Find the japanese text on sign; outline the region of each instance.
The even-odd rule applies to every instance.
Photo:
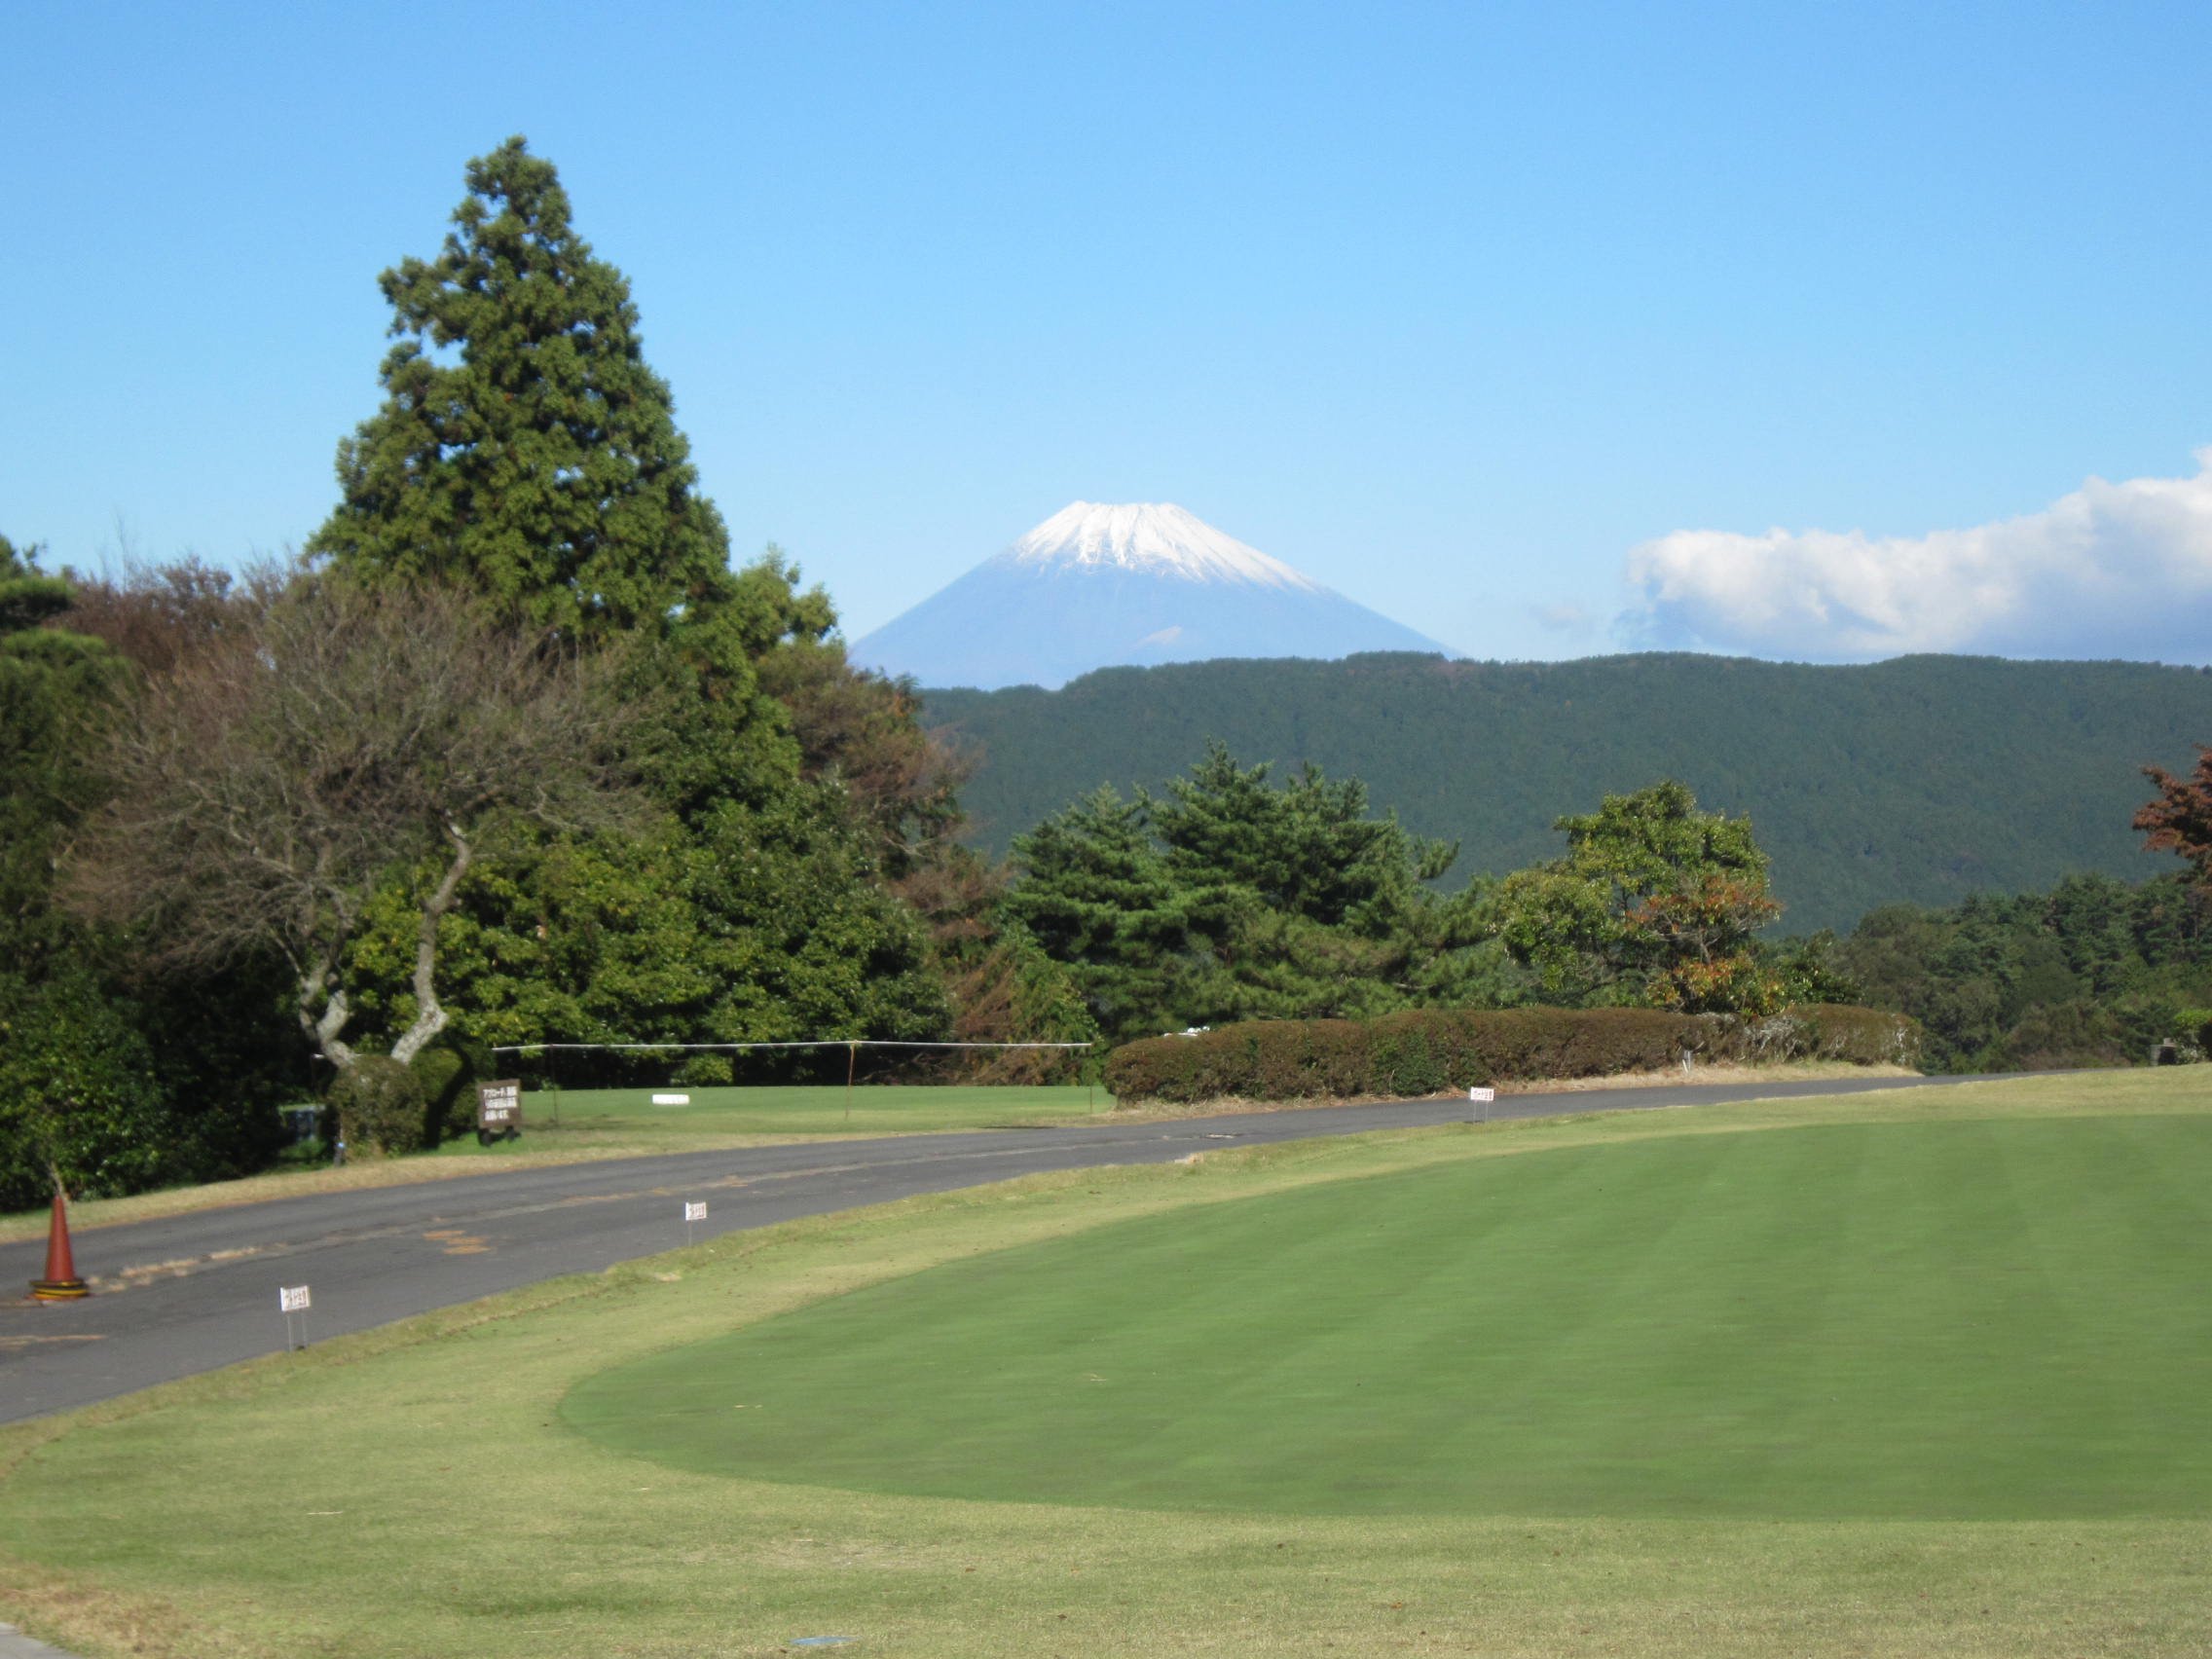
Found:
[[[479,1084],[479,1126],[485,1128],[503,1128],[520,1125],[522,1119],[520,1080],[500,1080]]]

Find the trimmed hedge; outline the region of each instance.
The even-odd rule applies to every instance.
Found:
[[[386,1055],[364,1054],[354,1059],[334,1081],[328,1102],[337,1115],[339,1134],[355,1156],[394,1156],[420,1150],[424,1144],[428,1104],[422,1080],[406,1065]]]
[[[1639,1009],[1456,1011],[1407,1011],[1371,1020],[1252,1021],[1189,1036],[1161,1037],[1123,1045],[1106,1058],[1105,1083],[1118,1101],[1188,1103],[1217,1098],[1271,1100],[1424,1095],[1503,1082],[1604,1076],[1677,1065],[1685,1050],[1705,1059],[1768,1063],[1808,1058],[1910,1065],[1918,1052],[1918,1026],[1906,1016],[1851,1007],[1808,1006],[1755,1019]]]

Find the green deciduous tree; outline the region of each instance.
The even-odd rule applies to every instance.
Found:
[[[1783,985],[1759,961],[1752,936],[1782,908],[1768,891],[1767,860],[1754,841],[1749,820],[1700,812],[1689,789],[1670,780],[1630,794],[1604,796],[1597,813],[1557,820],[1569,842],[1565,858],[1508,876],[1494,895],[1493,925],[1514,958],[1535,975],[1547,1000],[1593,1004],[1643,1004],[1694,1012],[1759,1012],[1778,1003]]]
[[[95,940],[54,903],[55,863],[99,792],[85,753],[125,683],[123,662],[98,640],[60,626],[75,600],[71,583],[41,569],[37,547],[19,550],[0,536],[0,1208],[25,1207],[50,1197],[52,1171],[76,1192],[120,1192],[146,1184],[167,1170],[168,1123],[147,1046],[102,983]]]
[[[1869,913],[1836,950],[1837,963],[1861,983],[1867,1004],[1911,1014],[1925,1028],[1924,1061],[1933,1069],[1955,1071],[2141,1061],[2153,1041],[2195,1036],[2212,994],[2212,897],[2181,873],[2132,885],[2108,876],[2083,873],[2065,877],[2047,891],[2014,896],[1980,895],[1944,909],[1891,904]]]
[[[125,681],[121,660],[95,638],[58,626],[74,601],[71,583],[41,571],[36,547],[19,551],[0,536],[0,955],[17,972],[32,971],[54,949],[56,921],[51,905],[54,864],[65,836],[97,795],[97,782],[85,757],[95,713],[113,701]]]

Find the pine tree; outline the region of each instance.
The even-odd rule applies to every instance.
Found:
[[[379,278],[399,339],[383,362],[384,407],[339,446],[337,468],[344,498],[308,546],[363,575],[430,576],[486,593],[533,623],[581,634],[711,619],[732,595],[726,530],[711,501],[700,494],[667,384],[645,364],[627,278],[573,232],[569,199],[551,163],[530,154],[520,135],[467,166],[467,195],[435,260],[406,259]]]
[[[1012,858],[1022,876],[1005,900],[1008,918],[1072,974],[1100,1028],[1114,1042],[1157,1033],[1163,1025],[1209,1017],[1220,997],[1193,982],[1204,966],[1188,893],[1176,882],[1154,841],[1146,803],[1124,801],[1112,788],[1102,788],[1014,840]]]

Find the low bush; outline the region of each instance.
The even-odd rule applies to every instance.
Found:
[[[688,1055],[675,1070],[673,1082],[682,1088],[699,1088],[727,1086],[733,1082],[734,1070],[730,1057],[725,1053],[705,1052]]]
[[[338,1119],[339,1133],[351,1153],[395,1155],[424,1149],[427,1101],[422,1080],[407,1065],[385,1055],[361,1055],[342,1071],[332,1088],[329,1102]]]
[[[54,1171],[73,1197],[110,1197],[145,1190],[180,1175],[178,1126],[158,1084],[153,1054],[124,1014],[88,974],[72,972],[39,985],[0,975],[0,1211],[33,1207],[52,1198]]]
[[[1993,1069],[2022,1072],[2082,1069],[2120,1066],[2141,1055],[2142,1050],[2131,1042],[2120,1018],[2115,1011],[2086,998],[2032,1008],[1994,1048],[1989,1056]]]
[[[1150,1038],[1117,1048],[1105,1062],[1105,1081],[1118,1101],[1186,1103],[1215,1098],[1276,1100],[1421,1095],[1495,1083],[1605,1076],[1676,1065],[1686,1051],[1703,1058],[1765,1063],[1819,1058],[1864,1064],[1910,1064],[1917,1053],[1917,1026],[1905,1016],[1854,1008],[1816,1005],[1755,1019],[1639,1009],[1456,1011],[1408,1011],[1370,1020],[1253,1021],[1183,1037]]]
[[[424,1096],[424,1120],[420,1127],[421,1144],[428,1148],[471,1133],[477,1125],[477,1085],[492,1078],[495,1057],[482,1042],[448,1029],[416,1053],[409,1065]]]

